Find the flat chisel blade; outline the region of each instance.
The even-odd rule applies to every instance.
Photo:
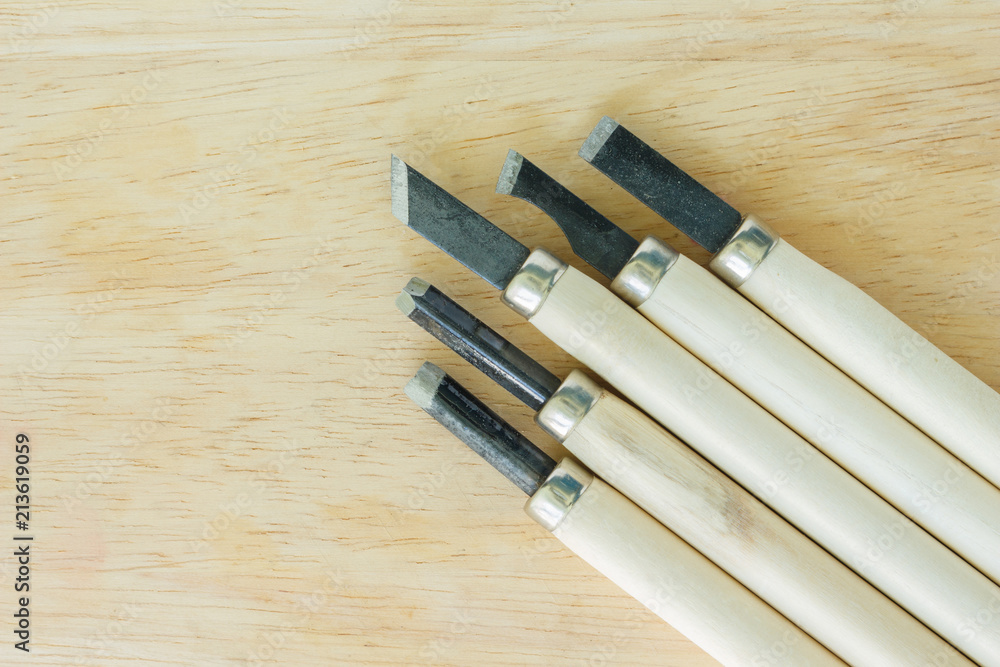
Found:
[[[413,278],[396,300],[397,306],[404,314],[535,411],[539,411],[560,386],[560,379],[432,285],[419,278]]]
[[[555,461],[480,401],[461,385],[435,365],[427,361],[405,387],[405,393],[418,405],[526,493],[532,496],[555,468]]]
[[[597,125],[580,150],[579,155],[701,246],[716,254],[736,232],[743,220],[740,213],[667,159],[609,117],[604,117]]]
[[[504,289],[531,253],[527,248],[393,154],[391,170],[392,212],[396,217],[498,289]]]
[[[536,206],[553,219],[566,235],[575,254],[606,276],[613,279],[622,269],[640,245],[635,239],[516,151],[510,150],[496,187],[498,193],[512,195]]]

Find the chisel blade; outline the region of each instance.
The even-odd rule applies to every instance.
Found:
[[[743,220],[740,213],[652,148],[609,117],[604,117],[597,125],[580,150],[579,155],[701,246],[716,254],[736,232]]]
[[[498,289],[504,289],[529,256],[530,250],[394,155],[391,166],[392,211],[396,217]]]
[[[461,385],[435,365],[426,362],[403,390],[413,401],[526,493],[532,496],[555,468],[555,461],[480,401]]]
[[[606,276],[613,279],[622,269],[640,245],[635,239],[516,151],[510,150],[496,187],[498,193],[512,195],[536,206],[553,219],[566,235],[575,254]]]
[[[464,308],[424,280],[413,278],[396,300],[397,306],[404,314],[535,411],[539,411],[560,386],[560,380],[537,362],[486,325]]]

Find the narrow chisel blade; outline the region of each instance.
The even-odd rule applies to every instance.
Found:
[[[532,496],[555,468],[555,461],[480,401],[461,385],[435,365],[426,362],[405,387],[405,392],[413,401],[526,493]]]
[[[631,236],[517,152],[510,150],[497,185],[497,193],[512,195],[536,206],[553,219],[566,235],[575,254],[606,276],[613,279],[618,274],[638,248],[638,242]]]
[[[539,411],[560,386],[560,380],[537,362],[486,325],[457,303],[424,280],[412,278],[395,303],[404,314],[535,411]]]
[[[504,289],[529,256],[530,250],[397,157],[392,155],[391,177],[392,211],[396,217],[498,289]]]
[[[716,254],[739,228],[742,218],[740,213],[667,159],[610,118],[605,117],[597,125],[580,150],[580,156],[606,175],[701,246]]]

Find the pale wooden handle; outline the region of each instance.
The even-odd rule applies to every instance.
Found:
[[[819,644],[626,498],[596,477],[553,533],[560,541],[608,578],[723,664],[733,666],[794,665],[832,666],[844,664]]]
[[[638,309],[648,319],[847,470],[990,577],[1000,583],[1000,490],[974,471],[709,272],[681,255]]]
[[[848,663],[861,666],[918,664],[927,657],[940,654],[962,664],[953,650],[936,635],[674,437],[634,407],[611,394],[598,390],[598,400],[562,443],[573,455],[679,536]],[[573,372],[562,388],[571,391],[587,391],[593,384],[579,372]]]
[[[739,290],[788,329],[996,485],[1000,487],[1000,395],[888,311],[860,289],[808,258],[782,239]]]
[[[1000,665],[1000,613],[991,612],[993,583],[675,342],[597,282],[569,266],[530,321],[548,337],[608,381],[641,408],[868,581],[952,643],[984,644],[994,648],[983,664]],[[982,612],[987,622],[968,638],[964,626]]]

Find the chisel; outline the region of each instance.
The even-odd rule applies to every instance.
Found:
[[[991,482],[1000,488],[1000,395],[855,286],[805,256],[754,215],[742,215],[611,118],[602,118],[582,147],[579,155],[715,256],[709,268],[773,318]]]
[[[433,286],[415,277],[400,295],[396,303],[407,316],[497,382],[536,412],[536,422],[592,471],[834,653],[852,665],[913,664],[935,654],[958,659],[949,646],[878,591],[632,405],[604,390],[582,372],[574,371],[563,382]]]
[[[392,161],[392,203],[395,216],[502,291],[502,300],[558,345],[596,373],[677,436],[876,587],[953,644],[972,644],[973,659],[1000,667],[1000,615],[990,612],[995,587],[989,580],[666,335],[600,284],[541,249],[531,251],[395,156]],[[966,633],[963,627],[981,614],[985,620],[975,632]]]
[[[835,656],[617,491],[569,457],[557,463],[436,366],[426,362],[404,389],[413,401],[530,496],[525,506],[526,513],[584,560],[724,665],[739,667],[755,665],[822,666],[844,665]]]
[[[511,150],[502,170],[496,191],[529,201],[551,217],[563,230],[576,254],[612,280],[611,289],[683,346],[919,524],[990,577],[1000,583],[1000,490],[934,441],[709,272],[655,237],[647,237],[641,244],[523,156]]]

